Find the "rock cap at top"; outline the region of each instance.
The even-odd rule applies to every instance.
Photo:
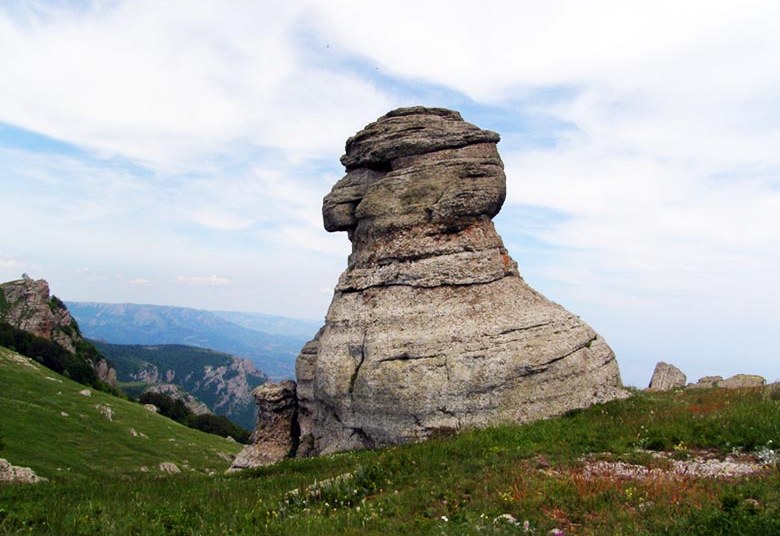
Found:
[[[392,170],[392,162],[398,158],[481,143],[496,143],[501,139],[498,133],[480,128],[463,120],[460,113],[442,108],[429,108],[417,106],[393,110],[368,125],[346,141],[346,154],[340,158],[347,171],[362,167],[377,170]]]

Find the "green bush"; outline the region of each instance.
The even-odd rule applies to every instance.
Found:
[[[238,442],[246,444],[249,440],[250,432],[238,426],[224,416],[209,414],[203,414],[201,415],[192,415],[188,421],[188,426],[202,431],[208,433],[226,437],[230,436]]]
[[[139,402],[145,404],[154,404],[158,409],[160,414],[191,428],[200,430],[206,433],[227,437],[229,436],[241,443],[248,443],[250,432],[238,426],[225,417],[211,414],[196,415],[189,410],[182,400],[173,398],[164,394],[152,392],[146,392],[139,397]]]
[[[172,398],[163,394],[152,392],[148,392],[141,395],[139,402],[143,404],[154,404],[158,409],[160,414],[182,424],[187,425],[189,420],[192,415],[191,411],[186,407],[182,400]]]
[[[80,347],[75,355],[68,352],[58,344],[50,340],[38,337],[15,327],[7,323],[0,323],[0,346],[5,346],[37,361],[52,370],[85,385],[96,386],[98,382],[97,374],[85,357],[86,353],[93,351],[99,356],[96,349],[87,343],[85,344],[92,348]]]

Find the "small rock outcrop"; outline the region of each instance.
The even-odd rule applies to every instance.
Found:
[[[695,383],[685,384],[686,377],[681,371],[672,365],[667,364],[663,362],[659,362],[656,367],[648,389],[652,391],[663,391],[675,388],[682,387],[689,389],[716,388],[734,389],[745,388],[755,388],[767,386],[766,378],[758,375],[742,374],[737,374],[726,379],[719,375],[704,376]]]
[[[75,328],[75,322],[68,311],[59,300],[50,296],[50,289],[46,280],[22,279],[4,283],[0,287],[5,305],[0,311],[0,320],[22,330],[42,338],[56,342],[70,353],[75,353],[77,344],[81,339]]]
[[[47,479],[39,476],[30,468],[26,467],[21,467],[13,465],[5,459],[0,458],[0,483],[4,482],[9,483],[27,483],[32,484],[47,481]]]
[[[296,384],[292,381],[285,381],[277,383],[267,383],[255,389],[253,395],[259,408],[259,418],[257,426],[250,439],[250,443],[238,454],[233,462],[229,471],[233,471],[250,467],[262,466],[277,462],[295,453],[300,435],[297,420],[297,411]]]
[[[687,378],[685,374],[679,369],[673,365],[662,361],[657,363],[649,385],[648,390],[655,391],[667,391],[672,389],[685,387]]]
[[[706,376],[701,378],[694,384],[690,384],[686,387],[691,388],[711,388],[715,387],[723,380],[722,376],[715,375],[713,376]]]
[[[762,376],[746,374],[737,374],[719,382],[716,384],[718,387],[735,389],[740,388],[747,388],[762,387],[766,385],[766,380]]]
[[[576,316],[527,286],[491,222],[505,200],[504,168],[496,147],[500,135],[465,122],[457,111],[418,107],[393,110],[348,140],[342,161],[347,173],[323,200],[323,221],[327,231],[345,231],[353,246],[346,271],[340,277],[322,330],[303,349],[297,361],[297,425],[300,436],[296,456],[327,454],[347,450],[380,447],[424,439],[441,432],[506,423],[523,423],[625,396],[614,354],[602,337]],[[286,410],[273,409],[265,418],[262,398],[256,448],[263,453],[275,448],[276,459],[296,443],[289,435],[289,416],[295,413],[292,386],[276,399]],[[270,442],[262,436],[272,429]],[[262,424],[264,418],[278,424]]]

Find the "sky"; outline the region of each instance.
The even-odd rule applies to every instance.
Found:
[[[351,247],[344,233],[327,234],[322,227],[321,200],[343,173],[339,160],[346,138],[391,109],[414,104],[458,109],[467,121],[502,134],[499,149],[506,167],[508,197],[495,225],[528,284],[589,322],[615,350],[625,384],[646,387],[656,361],[674,362],[693,382],[703,375],[761,374],[771,381],[780,379],[780,114],[780,3],[772,1],[427,1],[303,0],[236,2],[189,0],[6,0],[0,3],[0,281],[16,279],[23,273],[48,280],[53,292],[64,300],[141,303],[258,312],[313,319],[323,318]]]

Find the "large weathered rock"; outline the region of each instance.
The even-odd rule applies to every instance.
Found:
[[[370,448],[423,439],[439,431],[531,421],[625,395],[612,349],[589,325],[526,285],[491,222],[505,200],[505,174],[496,146],[500,136],[465,122],[456,111],[419,108],[396,109],[348,140],[342,161],[348,173],[323,200],[323,219],[327,231],[346,231],[353,245],[347,268],[339,279],[324,327],[298,357],[297,368],[302,454],[318,454],[360,448]]]
[[[685,387],[686,383],[686,375],[679,369],[673,365],[661,361],[656,364],[648,389],[652,391],[667,391],[672,389]]]
[[[297,447],[299,436],[297,414],[296,383],[288,380],[277,383],[267,383],[255,389],[253,395],[259,408],[257,427],[251,437],[250,442],[238,455],[233,462],[229,471],[233,471],[246,468],[268,465],[277,462],[294,453]]]

